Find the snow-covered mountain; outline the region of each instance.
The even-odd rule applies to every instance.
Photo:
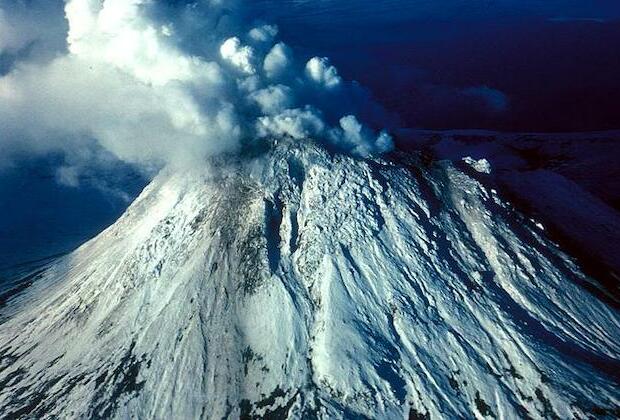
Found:
[[[2,299],[0,337],[0,413],[6,418],[249,418],[253,417],[388,418],[579,418],[620,414],[620,314],[581,287],[591,282],[539,228],[466,171],[445,162],[431,163],[412,155],[398,154],[366,160],[332,153],[313,142],[281,140],[262,151],[185,172],[162,171],[116,223],[90,242],[24,280],[23,287]]]

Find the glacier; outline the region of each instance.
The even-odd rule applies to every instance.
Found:
[[[115,224],[73,252],[24,277],[0,302],[0,417],[10,418],[445,418],[569,418],[614,417],[620,414],[620,314],[582,287],[594,283],[531,219],[517,211],[470,167],[447,161],[431,161],[418,154],[397,152],[381,157],[361,158],[330,151],[313,141],[282,139],[270,140],[233,157],[215,158],[200,168],[161,171]]]

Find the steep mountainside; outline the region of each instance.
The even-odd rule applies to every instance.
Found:
[[[492,182],[501,194],[521,210],[543,224],[549,237],[559,244],[562,249],[577,259],[579,266],[589,275],[597,279],[601,286],[596,292],[615,307],[620,309],[620,246],[620,189],[620,167],[616,164],[620,159],[620,132],[538,134],[498,133],[478,131],[418,132],[402,133],[408,139],[402,147],[422,150],[435,159],[447,159],[458,162],[467,157],[487,160],[492,168],[491,173],[485,175],[485,182]]]
[[[160,174],[115,224],[85,245],[25,281],[33,284],[10,295],[0,310],[0,412],[9,417],[168,418],[306,417],[451,418],[459,417],[560,418],[619,415],[620,405],[620,314],[581,287],[591,282],[536,226],[473,177],[446,163],[427,164],[409,155],[366,160],[330,153],[313,143],[281,141],[266,151],[230,164],[214,163],[206,170]]]

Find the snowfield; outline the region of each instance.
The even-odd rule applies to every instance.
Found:
[[[208,168],[180,173],[162,171],[114,225],[72,253],[23,281],[28,285],[0,302],[0,411],[6,418],[247,418],[272,416],[278,418],[561,418],[614,417],[620,414],[620,314],[581,287],[592,282],[535,224],[470,175],[445,162],[429,163],[411,154],[394,154],[387,158],[365,159],[330,153],[314,142],[280,140],[265,151],[238,158],[235,164],[214,161]]]

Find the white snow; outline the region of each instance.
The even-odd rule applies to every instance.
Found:
[[[484,158],[476,160],[468,156],[461,159],[466,163],[478,172],[482,173],[491,174],[491,166],[487,159]]]
[[[41,278],[1,309],[0,355],[0,412],[10,417],[20,410],[34,417],[179,418],[237,418],[241,415],[337,418],[346,417],[401,418],[414,414],[445,418],[496,416],[506,418],[586,417],[596,411],[618,409],[620,315],[577,285],[587,278],[531,221],[520,215],[480,183],[446,163],[424,166],[409,158],[363,160],[327,152],[314,143],[281,139],[268,153],[229,165],[213,163],[207,172],[161,173],[116,224],[44,272]]]

